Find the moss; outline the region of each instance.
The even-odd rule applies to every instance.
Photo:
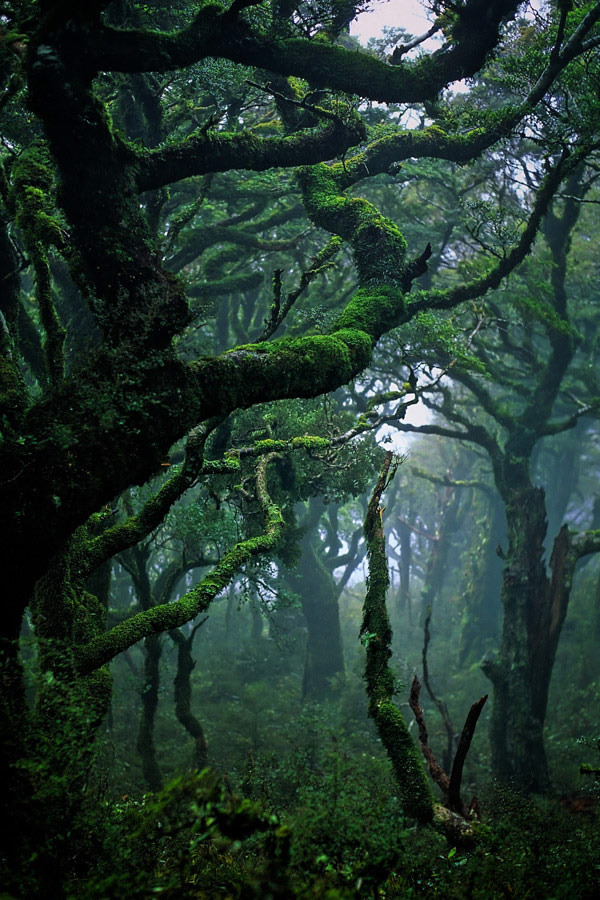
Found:
[[[402,300],[403,286],[406,279],[405,261],[407,246],[403,234],[396,224],[382,215],[370,202],[361,198],[347,198],[341,192],[345,174],[343,165],[322,165],[302,168],[298,176],[307,213],[314,223],[339,236],[351,244],[360,287],[336,323],[335,328],[356,328],[370,335],[374,343],[386,331],[400,322],[404,306]]]
[[[433,799],[419,755],[401,712],[390,699],[377,704],[376,708],[371,704],[369,710],[370,714],[375,721],[379,735],[391,761],[399,788],[404,813],[424,824],[432,821],[434,812]]]
[[[338,329],[353,329],[369,335],[374,344],[380,336],[401,323],[404,310],[404,303],[403,294],[400,288],[389,285],[379,285],[376,287],[359,289],[353,296],[342,313],[337,320],[334,327]]]
[[[13,420],[16,413],[21,412],[27,397],[27,392],[21,375],[18,369],[10,358],[0,355],[0,418],[6,416],[8,420]]]
[[[139,192],[154,189],[190,176],[241,169],[263,171],[272,168],[318,162],[345,152],[365,138],[365,129],[361,119],[355,113],[344,119],[331,117],[330,111],[314,109],[321,114],[321,119],[313,128],[306,128],[281,136],[263,138],[252,132],[211,132],[199,131],[180,144],[145,152],[139,157],[137,169],[137,184]]]
[[[284,396],[315,396],[349,381],[365,368],[371,357],[373,342],[368,334],[357,329],[344,328],[327,335],[315,335],[255,345],[242,345],[220,357],[193,365],[208,407],[213,396],[221,411],[237,408],[246,408],[258,401],[263,402]]]
[[[255,442],[254,447],[255,452],[261,454],[265,453],[286,451],[292,449],[321,450],[330,449],[331,443],[328,439],[317,436],[304,435],[293,438],[289,440],[278,440],[268,439]]]
[[[233,547],[198,585],[177,601],[150,608],[115,626],[109,631],[98,636],[89,643],[78,648],[77,659],[79,671],[84,674],[91,673],[143,638],[182,626],[207,609],[211,602],[230,582],[233,577],[245,563],[260,553],[272,553],[281,539],[285,524],[282,512],[267,493],[266,476],[267,456],[259,460],[257,476],[257,495],[265,520],[264,530],[260,535],[241,541]]]
[[[386,594],[389,584],[388,569],[382,520],[382,509],[379,505],[383,491],[388,483],[390,470],[393,464],[392,454],[388,452],[369,505],[364,525],[369,567],[368,586],[363,608],[361,635],[366,648],[365,682],[369,701],[369,714],[374,720],[380,737],[392,764],[400,792],[405,813],[423,823],[429,823],[433,817],[433,800],[421,761],[400,710],[394,705],[395,679],[388,665],[391,654],[392,632],[386,606]]]
[[[242,61],[284,74],[295,74],[307,78],[314,87],[319,86],[349,92],[355,92],[375,100],[395,102],[433,98],[442,85],[439,84],[442,66],[429,59],[419,66],[412,64],[395,67],[388,66],[378,59],[367,54],[354,52],[333,44],[327,36],[322,35],[321,39],[313,39],[310,43],[301,38],[289,38],[256,44],[247,50]]]
[[[44,348],[45,366],[51,382],[55,383],[62,378],[64,366],[63,350],[66,333],[60,321],[55,307],[47,253],[50,246],[61,248],[64,243],[63,230],[56,211],[54,175],[46,148],[42,145],[35,145],[22,154],[13,169],[11,199],[16,211],[15,221],[22,234],[24,243],[35,273],[36,297],[45,334]]]

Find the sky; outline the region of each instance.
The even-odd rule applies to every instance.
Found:
[[[419,35],[425,32],[430,25],[424,9],[419,0],[387,0],[387,2],[378,2],[373,11],[362,14],[351,24],[351,34],[357,37],[362,43],[366,43],[370,37],[378,36],[382,31],[383,25],[394,26],[401,26],[414,35]]]

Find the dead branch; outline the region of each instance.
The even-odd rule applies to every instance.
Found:
[[[424,757],[427,763],[430,774],[432,778],[441,789],[445,797],[448,793],[450,781],[447,775],[437,761],[428,743],[428,733],[422,709],[419,703],[419,697],[421,686],[417,676],[415,676],[412,683],[409,699],[409,704],[414,715],[418,726],[420,746]]]
[[[467,716],[459,741],[452,768],[448,791],[448,805],[451,810],[457,812],[466,817],[469,813],[465,808],[460,796],[460,792],[464,762],[468,753],[477,723],[482,710],[488,698],[487,693],[473,704]]]

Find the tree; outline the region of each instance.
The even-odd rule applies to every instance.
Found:
[[[88,580],[99,567],[153,532],[173,502],[198,479],[234,471],[240,462],[228,449],[226,417],[260,403],[326,394],[365,370],[380,338],[426,309],[449,309],[500,284],[526,256],[556,190],[598,146],[593,123],[563,152],[549,146],[545,173],[512,249],[475,277],[446,290],[409,293],[414,281],[426,272],[431,247],[408,247],[401,227],[353,191],[367,178],[384,175],[410,157],[431,157],[465,164],[499,143],[536,109],[559,74],[596,50],[600,4],[550,6],[547,64],[534,47],[531,84],[516,103],[488,111],[477,102],[453,119],[435,101],[450,82],[474,76],[494,51],[519,7],[515,0],[472,0],[443,8],[444,43],[434,51],[408,60],[401,49],[387,62],[335,43],[356,8],[337,2],[307,18],[302,6],[253,1],[170,5],[101,0],[85,3],[22,0],[2,5],[0,44],[3,119],[1,361],[3,573],[9,592],[1,623],[1,702],[5,820],[14,823],[7,857],[14,870],[32,858],[28,891],[49,891],[65,856],[49,846],[78,811],[82,771],[110,697],[109,661],[133,643],[178,627],[200,614],[246,562],[261,554],[273,554],[281,538],[284,518],[269,496],[268,465],[272,452],[310,446],[309,437],[256,445],[255,507],[264,517],[264,528],[234,544],[195,588],[174,602],[142,610],[107,630],[106,598],[91,592]],[[189,287],[162,258],[162,237],[172,235],[168,254],[182,266],[213,178],[217,179],[213,200],[225,205],[242,171],[255,173],[292,168],[309,222],[333,235],[320,260],[302,266],[310,281],[343,241],[353,254],[357,285],[319,328],[272,339],[293,305],[260,297],[268,327],[224,350],[235,316],[219,334],[219,308],[199,341],[188,298],[201,291],[199,268],[190,262]],[[416,105],[436,121],[413,131],[397,124],[384,136],[365,127],[360,100]],[[28,609],[37,641],[37,699],[32,709],[27,702],[18,636]],[[139,512],[106,527],[106,507],[128,487],[155,479],[155,494]],[[250,264],[238,283],[246,303],[236,320],[251,332],[257,323],[251,308],[260,287]],[[241,217],[259,217],[260,226],[230,242],[257,250],[275,223],[251,202]],[[196,306],[198,315],[212,317],[222,277],[236,290],[220,256],[216,271],[204,270],[213,308]],[[182,465],[160,477],[174,443],[189,435]],[[238,73],[259,85],[249,97]],[[284,203],[283,220],[290,223],[294,207]],[[225,200],[219,200],[218,178],[224,176]],[[195,91],[209,109],[195,108]]]
[[[569,600],[577,560],[600,549],[599,533],[594,529],[577,532],[562,524],[555,537],[547,571],[544,555],[547,520],[545,493],[533,472],[534,452],[539,441],[576,427],[582,415],[596,413],[595,395],[586,400],[587,380],[582,375],[578,358],[574,289],[569,283],[568,258],[583,199],[596,177],[584,183],[581,169],[568,179],[560,213],[554,203],[545,220],[543,231],[551,255],[549,283],[533,282],[531,275],[517,288],[516,304],[530,303],[530,322],[510,318],[491,302],[488,319],[472,346],[493,381],[489,387],[477,373],[455,370],[456,392],[438,383],[439,399],[427,403],[454,427],[436,424],[415,427],[398,423],[400,430],[427,432],[469,442],[485,451],[490,460],[495,486],[504,505],[508,534],[507,547],[498,549],[505,563],[501,592],[504,615],[501,648],[496,658],[487,657],[482,666],[495,687],[491,729],[493,763],[496,776],[528,790],[543,790],[550,781],[542,736],[552,668]],[[550,495],[555,509],[558,490],[563,495],[562,514],[576,480],[565,473]]]

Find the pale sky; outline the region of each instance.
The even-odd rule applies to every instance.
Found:
[[[393,26],[401,26],[411,33],[418,36],[426,31],[430,24],[425,11],[419,0],[387,0],[387,2],[378,2],[373,11],[362,14],[351,24],[351,34],[359,38],[362,43],[366,43],[369,38],[380,35],[384,25]]]

